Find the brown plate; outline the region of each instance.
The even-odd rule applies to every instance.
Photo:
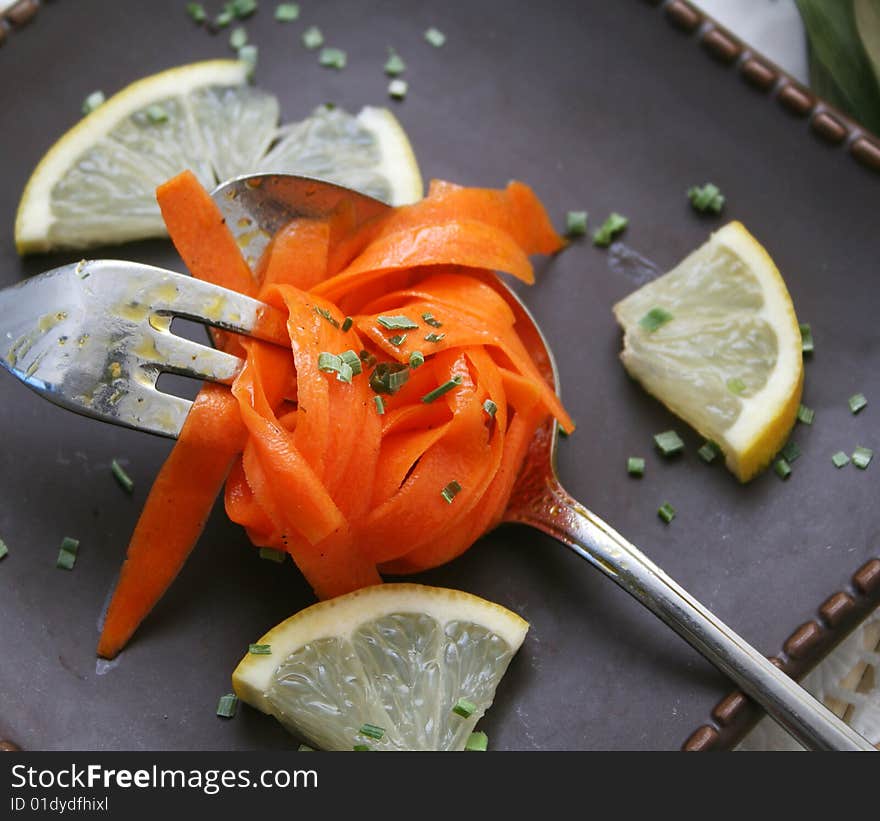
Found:
[[[557,354],[566,404],[580,426],[558,455],[566,488],[607,519],[756,647],[769,652],[859,565],[878,553],[877,467],[835,470],[829,456],[860,444],[880,452],[880,334],[877,330],[877,209],[880,175],[814,134],[807,119],[793,116],[726,62],[708,59],[690,35],[661,22],[664,12],[642,3],[573,0],[542,4],[476,0],[470,4],[305,2],[297,24],[276,24],[268,2],[246,26],[260,48],[259,83],[279,95],[286,119],[296,119],[327,100],[355,110],[364,104],[391,104],[412,139],[425,176],[496,187],[514,176],[534,185],[560,226],[567,210],[589,209],[594,227],[613,209],[631,218],[623,244],[604,252],[581,241],[542,267],[539,283],[525,294]],[[184,572],[114,667],[95,669],[96,625],[144,497],[171,443],[74,416],[44,402],[3,372],[0,377],[6,428],[0,453],[0,534],[11,550],[0,566],[0,734],[30,749],[288,749],[296,742],[270,719],[245,709],[230,723],[214,717],[215,704],[247,642],[313,599],[294,569],[263,562],[218,507]],[[743,488],[719,466],[707,467],[695,456],[700,440],[628,380],[616,359],[621,340],[609,307],[636,286],[645,267],[631,264],[633,249],[666,270],[722,223],[692,213],[684,190],[711,179],[728,197],[724,219],[741,219],[776,258],[802,320],[812,323],[817,349],[808,365],[805,402],[816,409],[816,423],[794,431],[803,453],[787,483],[769,473]],[[628,596],[548,538],[523,528],[507,527],[485,537],[464,557],[419,579],[477,593],[521,612],[533,627],[483,724],[495,749],[674,749],[730,687],[719,673]],[[181,0],[144,3],[82,0],[50,4],[0,49],[0,109],[3,113],[0,285],[73,259],[70,254],[18,260],[11,227],[22,186],[41,155],[78,117],[81,100],[95,88],[112,91],[132,80],[175,64],[230,54],[225,33],[213,38],[187,20]],[[322,69],[297,38],[313,22],[349,56],[344,72]],[[410,94],[401,105],[388,101],[382,67],[390,44],[407,60]],[[180,268],[167,243],[151,242],[94,252]],[[654,432],[678,427],[689,449],[678,461],[664,462],[651,449]],[[58,543],[65,534],[82,540],[74,572],[55,570]],[[125,459],[137,486],[133,499],[122,494],[108,471],[112,458]],[[646,478],[631,481],[624,466],[630,454],[648,458]],[[447,33],[446,46],[435,50],[421,35],[432,24]],[[872,404],[852,417],[846,398],[861,390]],[[669,527],[655,515],[664,500],[679,511]]]

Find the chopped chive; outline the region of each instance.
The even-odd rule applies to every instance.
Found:
[[[331,47],[324,47],[320,53],[319,58],[319,64],[322,66],[339,70],[343,69],[347,63],[347,56],[346,52],[340,49]]]
[[[639,325],[648,332],[652,333],[673,319],[673,315],[664,309],[659,307],[654,307],[647,312],[639,321]]]
[[[392,395],[398,391],[408,379],[410,370],[406,364],[381,362],[377,364],[370,377],[370,386],[375,393]]]
[[[236,713],[238,704],[238,697],[234,694],[230,693],[223,696],[219,699],[216,711],[217,716],[228,719],[234,717]]]
[[[372,367],[376,362],[376,357],[363,348],[358,354],[359,358],[364,364],[367,367]]]
[[[4,541],[0,538],[0,559],[3,559],[9,552],[8,548]]]
[[[376,410],[379,415],[384,415],[385,411],[385,405],[383,397],[380,395],[376,395],[372,398],[376,407]]]
[[[873,456],[873,450],[861,446],[857,446],[852,455],[852,461],[855,466],[860,469],[865,470],[868,466]]]
[[[692,187],[688,190],[687,195],[693,208],[698,211],[703,213],[710,212],[717,214],[721,212],[725,201],[725,197],[721,193],[720,189],[712,183],[707,183],[702,186],[696,186]]]
[[[315,26],[311,26],[305,31],[303,33],[301,38],[304,46],[310,50],[316,49],[323,45],[324,41],[323,35],[319,28]]]
[[[250,16],[257,10],[258,4],[257,0],[232,0],[225,5],[238,19],[243,19]]]
[[[393,48],[389,47],[389,55],[384,67],[384,72],[389,76],[395,77],[404,72],[406,68],[405,63],[398,53]]]
[[[804,323],[799,324],[802,342],[802,353],[806,354],[813,353],[814,349],[814,342],[810,324]]]
[[[414,370],[423,365],[425,360],[423,355],[419,350],[415,350],[411,352],[409,359],[409,364],[410,368]]]
[[[659,516],[667,525],[675,518],[676,512],[674,508],[667,502],[664,502],[657,511]]]
[[[234,18],[233,12],[228,8],[224,8],[216,17],[213,24],[218,28],[223,28],[229,25]]]
[[[389,343],[395,346],[401,346],[405,341],[408,335],[405,333],[401,334],[397,334],[393,336],[388,339]]]
[[[478,751],[483,752],[487,751],[488,745],[488,738],[486,733],[477,731],[470,734],[465,746],[465,751]]]
[[[357,744],[352,747],[352,751],[371,751],[371,747],[369,745],[361,744]]]
[[[443,46],[445,44],[446,38],[445,34],[441,31],[434,27],[431,27],[424,32],[425,40],[433,46],[438,48]]]
[[[593,235],[593,244],[602,247],[608,247],[616,235],[623,231],[628,226],[628,219],[620,214],[613,212]]]
[[[152,104],[145,109],[145,114],[150,123],[155,124],[159,124],[167,122],[169,118],[168,113],[162,105],[158,104]]]
[[[303,752],[310,752],[308,751],[314,752],[315,748],[305,744],[300,744],[298,748],[298,751]]]
[[[339,358],[351,369],[353,375],[358,375],[362,373],[362,364],[359,355],[353,350],[349,349],[339,354]]]
[[[353,318],[350,316],[346,316],[341,326],[341,331],[345,332],[349,331],[353,324]]]
[[[229,39],[229,44],[232,49],[237,51],[243,47],[248,42],[248,36],[246,30],[242,27],[236,27],[231,33]]]
[[[868,403],[866,397],[861,393],[857,393],[849,398],[848,402],[850,410],[854,414],[859,413],[862,409],[866,407]]]
[[[490,399],[486,399],[483,404],[483,409],[489,416],[494,418],[496,414],[497,410],[497,405],[494,401]]]
[[[329,322],[333,327],[338,328],[340,327],[338,320],[335,319],[329,309],[318,306],[314,307],[315,312]]]
[[[398,78],[394,78],[389,82],[388,89],[388,95],[394,99],[401,100],[406,97],[408,90],[408,84],[405,80]]]
[[[628,457],[627,462],[627,471],[630,475],[640,477],[644,475],[645,467],[645,459],[640,457]]]
[[[256,655],[266,655],[271,654],[271,644],[263,644],[253,643],[249,645],[249,654]]]
[[[455,496],[463,489],[458,481],[454,480],[446,485],[440,492],[442,497],[448,504],[452,504]]]
[[[587,231],[588,216],[588,212],[584,211],[568,211],[566,217],[566,235],[570,237],[579,237],[585,235]]]
[[[75,564],[78,552],[79,545],[79,541],[70,537],[65,536],[62,540],[59,551],[58,557],[56,563],[56,567],[60,569],[72,570]]]
[[[267,547],[261,547],[259,550],[259,558],[279,563],[283,563],[286,558],[286,552]]]
[[[395,315],[391,316],[385,315],[379,315],[376,321],[383,327],[388,330],[410,330],[418,328],[418,324],[408,317],[404,315]]]
[[[350,383],[354,374],[353,368],[349,362],[345,361],[342,356],[326,352],[320,352],[318,358],[318,369],[323,372],[335,372],[337,380],[346,383]],[[360,362],[358,358],[358,366],[360,366]]]
[[[105,96],[103,92],[97,89],[88,95],[83,102],[82,107],[82,112],[84,115],[88,115],[102,105],[105,101]]]
[[[734,377],[727,380],[726,386],[728,390],[735,395],[741,395],[746,391],[747,387],[746,383],[741,379],[737,377]]]
[[[207,17],[204,7],[201,3],[191,2],[186,4],[186,12],[194,22],[202,24]]]
[[[457,387],[462,383],[462,378],[459,374],[455,376],[423,396],[421,400],[424,403],[430,403]]]
[[[134,482],[126,472],[119,462],[114,458],[111,464],[111,470],[114,477],[123,489],[129,494],[133,492]]]
[[[663,456],[671,456],[683,451],[685,445],[675,430],[669,430],[664,432],[656,434],[653,438],[656,446]]]
[[[298,19],[300,12],[300,6],[296,3],[281,3],[276,7],[274,15],[275,20],[281,22],[291,22]]]
[[[434,343],[438,343],[444,339],[446,335],[445,333],[436,334],[432,332],[428,334],[424,337],[424,340],[430,342]]]
[[[365,723],[360,727],[359,734],[376,740],[381,740],[385,733],[383,728],[367,723]]]
[[[699,457],[706,463],[712,463],[721,453],[720,447],[714,442],[708,439],[698,450]]]
[[[247,75],[249,78],[253,77],[257,62],[258,56],[258,49],[256,45],[247,44],[238,49],[237,58],[248,65]]]
[[[438,321],[431,312],[426,312],[421,315],[424,322],[429,325],[433,327],[438,328],[442,327],[442,322]]]
[[[842,451],[837,451],[831,458],[835,466],[839,469],[843,467],[849,463],[850,459],[846,453]]]
[[[454,713],[465,718],[469,718],[475,712],[477,708],[475,704],[469,700],[461,697],[452,709]]]
[[[785,445],[780,452],[780,454],[788,463],[792,463],[796,461],[802,453],[796,442],[790,441]]]
[[[800,404],[797,413],[797,420],[808,425],[812,425],[815,415],[815,411],[807,406]]]
[[[780,457],[775,461],[773,466],[774,470],[779,477],[784,480],[791,476],[792,470],[788,460],[784,457]]]

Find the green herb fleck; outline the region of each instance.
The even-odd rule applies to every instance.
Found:
[[[320,352],[318,358],[318,369],[323,372],[335,372],[337,380],[346,383],[350,383],[354,375],[353,369],[350,363],[345,360],[342,356],[326,352]],[[359,359],[357,364],[360,366]]]
[[[462,376],[456,375],[449,380],[439,386],[423,396],[421,400],[424,403],[430,403],[462,384]]]
[[[388,95],[394,99],[401,100],[406,97],[408,90],[408,84],[405,80],[398,78],[390,80],[388,87]]]
[[[369,745],[361,744],[357,744],[352,747],[352,751],[371,751],[371,747]]]
[[[363,362],[366,367],[372,367],[376,362],[376,357],[365,349],[362,349],[358,355],[360,360]]]
[[[203,4],[194,2],[191,2],[186,4],[186,12],[190,17],[191,19],[200,24],[204,22],[207,17]]]
[[[378,415],[384,415],[385,411],[385,405],[383,397],[381,395],[377,395],[373,397],[373,399]]]
[[[659,516],[667,525],[676,517],[676,511],[668,502],[664,502],[657,511]]]
[[[375,393],[392,395],[398,391],[409,378],[410,369],[407,365],[400,363],[391,363],[383,362],[376,365],[370,377],[370,386]]]
[[[440,493],[443,499],[449,504],[451,504],[456,496],[462,489],[462,487],[458,481],[454,480],[446,485],[441,491]]]
[[[431,27],[424,32],[425,40],[433,46],[438,48],[443,46],[446,41],[446,37],[443,32],[434,27]]]
[[[287,556],[286,552],[267,547],[261,547],[259,550],[259,557],[262,559],[272,561],[276,563],[283,563]]]
[[[402,345],[405,341],[408,335],[405,333],[401,334],[397,334],[393,336],[388,339],[389,343],[393,345],[398,347]]]
[[[747,387],[746,383],[741,379],[737,377],[734,377],[727,380],[726,386],[729,392],[735,395],[741,395],[746,391]]]
[[[229,25],[234,18],[233,12],[231,10],[227,5],[216,17],[213,24],[218,28],[223,28]]]
[[[424,322],[429,325],[435,328],[439,328],[442,327],[442,322],[438,321],[431,312],[426,312],[421,315]]]
[[[815,415],[815,411],[807,406],[800,404],[797,413],[797,420],[807,425],[812,425]]]
[[[319,28],[315,26],[311,26],[303,32],[301,40],[302,39],[303,44],[307,49],[312,50],[316,49],[322,46],[324,42],[324,38],[322,33]]]
[[[56,563],[56,567],[60,569],[72,570],[75,564],[78,552],[79,545],[79,541],[70,537],[65,536],[62,541]]]
[[[657,434],[653,437],[656,446],[662,455],[667,457],[682,452],[685,445],[675,430],[669,430]]]
[[[873,456],[873,450],[861,446],[857,446],[852,455],[852,461],[855,466],[860,469],[865,470],[868,466]]]
[[[721,453],[720,447],[714,442],[708,439],[698,450],[698,454],[701,459],[708,464],[711,464]]]
[[[468,718],[473,715],[477,708],[475,704],[469,700],[461,697],[452,709],[452,712],[462,717]]]
[[[566,235],[570,237],[578,237],[583,236],[587,233],[588,212],[584,211],[568,211],[566,217]]]
[[[365,723],[360,727],[359,734],[376,740],[381,740],[385,733],[383,728],[367,723]]]
[[[418,324],[404,315],[397,315],[391,316],[381,315],[377,317],[378,324],[389,330],[409,330],[418,328]]]
[[[82,111],[83,115],[88,115],[102,105],[105,101],[105,96],[103,92],[97,89],[88,95],[83,102],[82,107]]]
[[[411,352],[409,359],[409,364],[410,368],[414,370],[418,368],[423,365],[425,360],[423,355],[419,350],[415,350]]]
[[[236,18],[241,19],[247,18],[257,10],[258,4],[257,0],[232,0],[226,4],[226,8],[232,12]]]
[[[839,469],[843,467],[849,463],[850,459],[846,453],[842,451],[838,451],[831,457],[833,462],[835,466]]]
[[[631,476],[641,477],[644,475],[645,467],[645,459],[640,457],[629,457],[627,461],[627,471]]]
[[[161,124],[167,122],[169,118],[167,111],[161,104],[151,104],[145,111],[146,116],[150,123],[155,124]]]
[[[324,47],[320,53],[319,58],[319,64],[322,66],[339,70],[343,69],[347,63],[347,56],[346,52],[340,49],[331,47]]]
[[[639,321],[639,325],[648,332],[652,333],[673,319],[673,315],[661,307],[654,307],[645,314]]]
[[[483,409],[489,416],[494,418],[496,414],[497,410],[497,405],[494,401],[490,399],[486,399],[483,404]]]
[[[593,235],[593,244],[602,247],[608,247],[616,235],[623,231],[628,226],[628,219],[620,214],[613,212]]]
[[[9,551],[7,546],[4,541],[0,538],[0,559],[2,559],[8,555]]]
[[[384,67],[384,72],[389,76],[396,77],[405,71],[406,67],[405,63],[398,53],[393,48],[389,47],[388,51],[389,55]]]
[[[788,478],[791,475],[792,471],[791,467],[787,459],[780,457],[775,461],[773,466],[774,470],[779,477],[784,480]]]
[[[291,22],[298,19],[300,12],[300,6],[296,3],[281,3],[276,7],[274,15],[276,21],[283,22]]]
[[[271,654],[271,644],[265,644],[253,643],[249,645],[249,654],[254,655],[267,655]]]
[[[216,711],[216,715],[220,717],[230,719],[234,717],[236,713],[238,704],[238,697],[231,693],[223,696],[219,699]]]
[[[119,484],[126,492],[130,494],[133,492],[134,482],[121,465],[116,459],[113,459],[111,465],[111,470],[114,477]]]
[[[248,40],[248,36],[246,30],[242,27],[236,27],[231,33],[229,39],[229,44],[233,50],[238,51],[244,46],[245,46]]]
[[[257,45],[247,44],[238,49],[237,58],[248,65],[247,74],[249,78],[253,77],[258,59],[258,49]]]
[[[799,326],[802,342],[802,354],[811,354],[814,350],[814,342],[810,324],[804,323],[800,323]]]
[[[795,442],[789,440],[779,453],[789,464],[795,462],[802,454],[801,450]]]
[[[477,731],[470,734],[465,746],[465,751],[476,751],[483,752],[487,751],[488,745],[488,738],[486,733]]]
[[[438,343],[444,339],[446,335],[445,333],[436,334],[432,332],[428,334],[424,337],[424,340],[430,342],[434,343]]]
[[[338,328],[340,327],[338,320],[335,319],[329,309],[318,306],[314,307],[315,312],[329,322],[333,327]]]
[[[353,318],[350,316],[346,316],[342,324],[341,329],[344,333],[350,330],[353,324]]]
[[[702,186],[695,186],[690,188],[687,193],[688,197],[693,208],[702,213],[711,212],[716,214],[720,213],[725,202],[725,198],[718,187],[712,183],[707,183]]]
[[[353,375],[355,376],[362,373],[362,363],[358,354],[353,350],[349,349],[339,354],[339,358],[350,367]]]
[[[858,413],[867,406],[868,402],[863,393],[857,393],[849,398],[848,402],[850,410],[854,414]]]

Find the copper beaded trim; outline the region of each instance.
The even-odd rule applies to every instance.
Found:
[[[784,110],[797,117],[808,118],[810,130],[829,144],[843,146],[851,156],[863,166],[880,174],[880,140],[850,118],[819,98],[770,61],[752,50],[729,32],[685,0],[646,0],[650,5],[660,7],[667,20],[682,32],[694,36],[709,55],[721,63],[734,66],[741,77],[759,92],[766,93],[776,100]]]
[[[23,26],[31,20],[40,8],[41,4],[40,0],[20,0],[7,8],[0,10],[0,47],[4,44],[9,37],[10,33]]]
[[[880,558],[872,558],[853,574],[849,589],[834,593],[821,604],[817,612],[818,618],[803,623],[784,642],[782,652],[769,660],[792,677],[799,680],[808,673],[841,641],[880,604]],[[741,691],[733,691],[716,704],[711,713],[710,722],[697,728],[682,745],[682,751],[730,750],[752,729],[765,712]]]

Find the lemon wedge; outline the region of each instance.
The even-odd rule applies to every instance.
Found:
[[[671,271],[644,286],[614,306],[614,313],[625,333],[621,359],[627,371],[649,392],[723,451],[728,468],[745,483],[768,465],[786,441],[795,420],[803,389],[802,341],[796,314],[784,281],[768,253],[741,223],[734,221],[719,230]]]
[[[311,606],[271,629],[257,644],[269,646],[269,654],[246,654],[232,675],[235,695],[256,708],[277,718],[286,728],[318,749],[344,751],[364,746],[374,750],[463,750],[475,725],[493,701],[496,688],[527,633],[528,624],[511,611],[473,595],[458,591],[413,584],[386,584],[367,588]]]
[[[415,201],[422,196],[422,179],[407,135],[388,109],[366,108],[356,116],[337,108],[321,107],[301,122],[278,127],[280,107],[275,95],[247,84],[248,63],[234,60],[213,60],[176,67],[139,80],[115,94],[62,136],[50,149],[33,172],[20,201],[15,228],[16,247],[21,254],[61,249],[77,249],[166,235],[154,194],[156,186],[187,168],[208,188],[239,174],[270,171],[320,177],[361,190],[395,205]]]

